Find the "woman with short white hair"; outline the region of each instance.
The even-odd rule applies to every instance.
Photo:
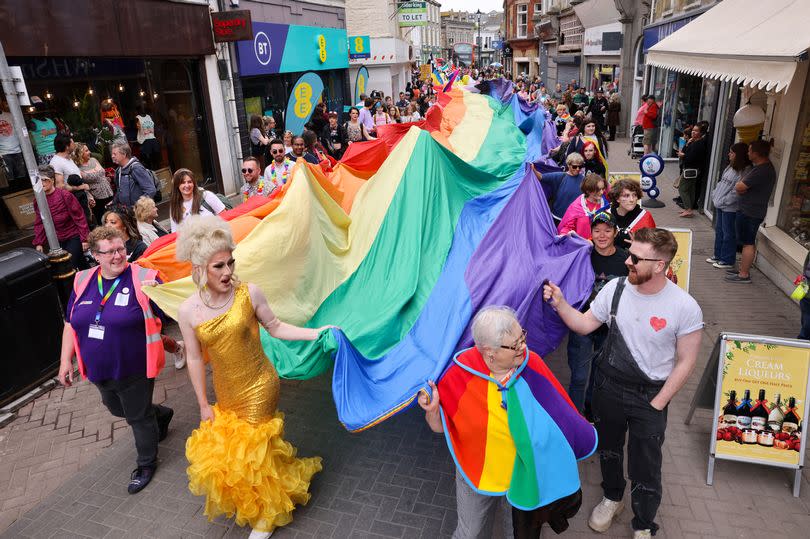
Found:
[[[193,281],[199,289],[179,307],[179,325],[185,340],[189,374],[200,410],[201,422],[186,443],[189,485],[192,494],[206,496],[205,514],[212,520],[222,513],[236,517],[237,525],[253,527],[250,539],[267,539],[276,527],[291,522],[294,505],[308,503],[310,478],[322,468],[320,457],[298,459],[293,445],[283,439],[283,414],[277,411],[279,395],[279,376],[262,348],[258,327],[264,327],[273,338],[288,340],[314,340],[331,325],[315,329],[297,327],[280,321],[272,311],[262,291],[254,284],[240,283],[235,274],[234,243],[228,224],[218,217],[193,215],[183,220],[179,228],[177,242],[177,259],[191,261]],[[209,405],[206,389],[206,369],[203,359],[203,350],[212,367],[216,405]]]
[[[146,196],[141,196],[137,201],[134,208],[134,214],[136,219],[138,232],[140,233],[143,242],[148,246],[159,237],[169,233],[157,222],[158,214],[158,210],[153,199]]]
[[[596,448],[596,431],[576,410],[562,387],[540,357],[527,348],[527,331],[521,327],[514,310],[506,306],[490,306],[480,310],[472,321],[472,334],[475,346],[459,352],[437,385],[430,381],[430,396],[425,389],[420,393],[419,404],[426,412],[426,420],[432,431],[445,433],[447,443],[456,464],[457,526],[452,538],[457,539],[491,536],[496,508],[504,495],[511,506],[512,534],[515,538],[539,538],[542,527],[547,523],[558,534],[568,528],[568,520],[578,512],[582,499],[577,466],[577,461],[588,457]]]

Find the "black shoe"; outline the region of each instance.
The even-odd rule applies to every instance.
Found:
[[[682,202],[678,201],[675,201],[676,205],[682,209],[686,209],[685,208]]]
[[[682,198],[679,196],[672,198],[673,202],[675,202],[679,204],[679,205],[682,204]]]
[[[173,409],[163,407],[166,411],[162,416],[158,416],[159,436],[159,441],[163,441],[167,437],[169,425],[173,417]]]
[[[147,467],[139,467],[132,472],[130,481],[128,487],[128,494],[136,494],[145,488],[151,480],[155,472],[155,468],[146,466]]]

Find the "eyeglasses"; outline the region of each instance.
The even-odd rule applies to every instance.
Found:
[[[284,149],[281,149],[277,150],[271,150],[270,154],[271,153],[273,155],[282,154],[284,153]]]
[[[242,168],[241,171],[244,174],[248,173],[252,173],[253,171],[253,169],[251,168]]]
[[[662,259],[646,258],[642,258],[632,253],[629,253],[629,257],[633,265],[637,265],[640,261],[662,261]]]
[[[122,248],[108,250],[108,251],[97,250],[96,252],[98,255],[107,256],[114,256],[115,254],[126,255],[126,250],[124,247],[120,247]]]
[[[578,170],[584,168],[584,165],[571,164],[567,166],[571,169],[576,169]]]
[[[516,352],[520,351],[521,347],[526,344],[527,332],[524,328],[521,334],[515,345],[512,346],[500,345],[500,348],[512,350]]]

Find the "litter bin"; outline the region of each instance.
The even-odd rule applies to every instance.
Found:
[[[19,248],[0,254],[0,355],[0,406],[13,400],[58,373],[59,359],[63,326],[62,310],[56,287],[53,283],[47,256],[33,249]]]

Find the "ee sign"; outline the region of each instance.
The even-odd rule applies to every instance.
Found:
[[[254,51],[257,61],[262,65],[267,65],[270,63],[272,56],[272,46],[269,37],[263,32],[258,32],[254,38]]]

